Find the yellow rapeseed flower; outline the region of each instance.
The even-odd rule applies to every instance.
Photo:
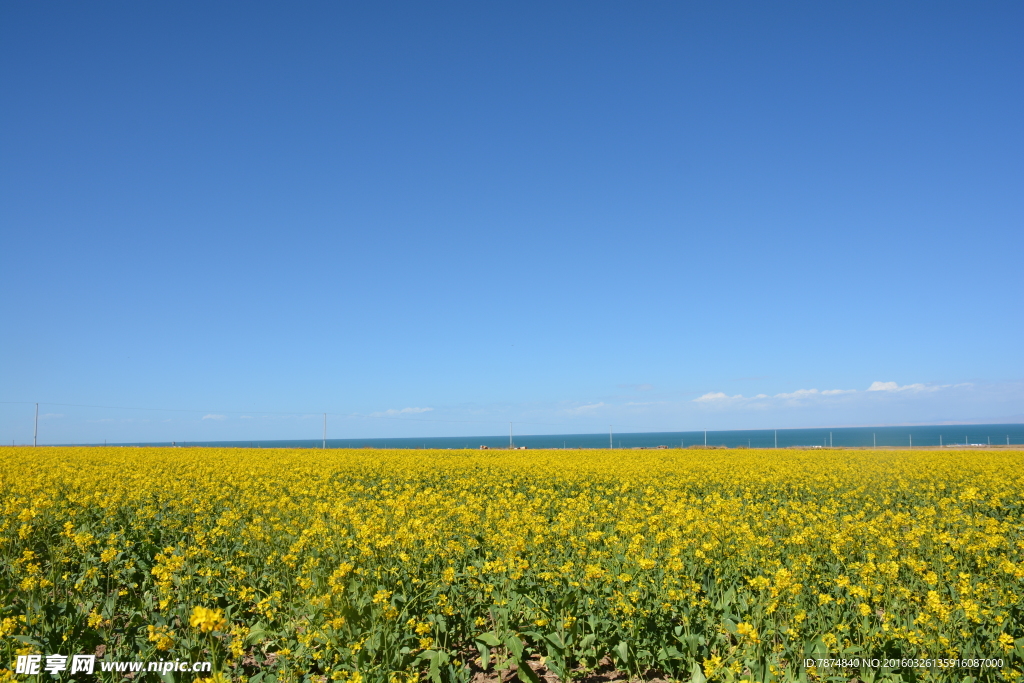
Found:
[[[211,632],[217,630],[224,630],[227,625],[223,615],[223,610],[219,609],[212,609],[199,606],[194,607],[189,620],[190,625],[194,628],[198,628],[203,632]]]

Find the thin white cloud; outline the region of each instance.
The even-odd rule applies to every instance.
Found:
[[[606,406],[605,402],[598,402],[600,403],[588,404],[568,409],[565,412],[572,415],[586,415]]]
[[[372,417],[391,417],[406,414],[418,414],[433,411],[433,408],[427,407],[408,407],[400,409],[389,409],[385,411],[372,413],[369,415]]]
[[[774,395],[759,394],[749,397],[739,394],[731,396],[723,392],[708,392],[691,401],[695,403],[718,410],[770,410],[780,408],[810,408],[816,406],[838,405],[840,400],[844,406],[850,401],[855,401],[858,406],[867,401],[874,403],[898,396],[907,397],[918,396],[923,400],[925,396],[936,395],[948,390],[956,390],[962,387],[974,387],[969,383],[940,385],[917,383],[901,385],[896,382],[875,381],[866,390],[844,389],[834,389],[820,390],[813,388],[778,393]]]
[[[867,390],[869,392],[909,392],[936,391],[940,389],[948,387],[950,385],[935,385],[929,386],[924,384],[918,383],[907,385],[898,385],[898,383],[893,381],[887,382],[876,381],[871,384]]]
[[[810,389],[801,389],[793,392],[776,394],[773,398],[786,399],[804,399],[820,395],[820,393],[817,389],[814,388]]]
[[[709,392],[693,400],[693,402],[704,403],[712,403],[733,400],[744,400],[743,395],[729,396],[722,392]]]
[[[732,404],[743,403],[766,403],[773,400],[790,401],[811,400],[819,398],[837,396],[847,394],[856,393],[856,390],[833,389],[821,391],[813,389],[801,389],[791,392],[786,392],[773,395],[759,394],[751,397],[747,397],[740,394],[730,396],[722,392],[709,392],[693,400],[693,402],[709,404],[723,404],[728,403]]]
[[[200,419],[205,420],[213,420],[222,421],[227,419],[227,416],[223,415],[215,414],[207,414]]]

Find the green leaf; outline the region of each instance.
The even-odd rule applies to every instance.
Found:
[[[430,679],[434,683],[442,683],[440,667],[449,661],[448,653],[430,650],[422,652],[417,659],[430,661],[428,674]]]
[[[706,683],[707,680],[702,671],[700,665],[696,662],[694,662],[690,673],[691,675],[689,683]]]
[[[480,655],[481,668],[485,671],[487,671],[490,663],[490,648],[485,644],[478,641],[477,640],[476,645]]]
[[[37,647],[43,647],[39,641],[34,639],[29,636],[23,635],[11,635],[7,637],[9,637],[25,644],[33,645]]]
[[[489,647],[497,647],[501,645],[501,641],[494,633],[487,632],[474,636],[474,640]]]
[[[621,663],[625,664],[629,664],[629,649],[626,641],[620,641],[613,649]]]
[[[544,636],[544,638],[560,652],[564,652],[566,645],[561,635],[556,632],[554,632]]]
[[[267,638],[269,635],[265,627],[261,622],[257,622],[252,628],[244,640],[245,646],[250,646]]]
[[[540,679],[526,661],[521,659],[517,658],[518,669],[517,674],[520,680],[524,683],[540,683]]]
[[[517,661],[522,658],[523,650],[523,644],[516,635],[511,635],[505,640],[505,644],[513,654]]]

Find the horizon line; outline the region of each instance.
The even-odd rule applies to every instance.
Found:
[[[614,432],[619,436],[633,435],[684,434],[718,434],[732,432],[773,432],[912,427],[956,427],[1017,426],[1024,425],[1024,418],[1018,421],[1004,422],[977,422],[959,421],[877,424],[801,427],[723,429],[698,429],[671,431],[632,431]],[[75,442],[69,443],[39,444],[39,446],[55,447],[78,446],[144,446],[149,445],[201,443],[206,444],[268,443],[291,442],[321,442],[325,440],[321,437],[309,437],[311,438],[235,439],[206,440],[202,439],[178,441],[172,440],[150,441],[122,441],[111,443]],[[351,441],[402,441],[446,439],[486,439],[505,438],[504,434],[490,435],[473,435],[357,437],[345,437],[327,438],[326,442]],[[578,432],[576,433],[518,434],[515,438],[572,437],[603,437],[608,434],[604,432]],[[12,444],[12,447],[21,446],[30,446],[30,444]]]

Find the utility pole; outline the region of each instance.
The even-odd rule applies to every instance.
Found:
[[[774,446],[777,450],[778,446],[777,439],[777,428],[774,432],[774,439],[775,441]]]
[[[876,448],[877,446],[876,439],[876,435],[877,434],[873,433],[873,448]]]
[[[34,424],[33,447],[37,446],[38,422],[39,405],[37,402],[35,405],[35,420]]]
[[[909,436],[909,445],[911,449],[912,447],[912,434],[907,436]]]
[[[705,427],[704,434],[704,444],[706,448],[707,446],[707,431]]]
[[[323,435],[323,449],[326,449],[327,421],[327,416],[324,412]]]
[[[613,434],[612,425],[609,425],[609,448],[613,450]]]

